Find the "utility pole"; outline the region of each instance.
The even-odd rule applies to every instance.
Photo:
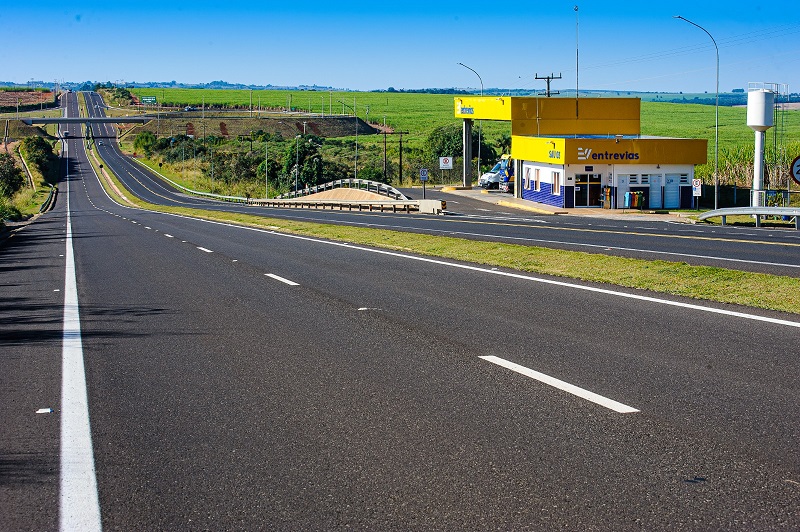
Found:
[[[400,150],[399,155],[399,182],[402,186],[402,135],[410,133],[406,131],[400,131],[388,132],[384,131],[384,178],[385,180],[388,176],[387,146],[387,135],[393,135],[395,134],[400,135],[400,139],[399,146]]]
[[[554,80],[562,79],[561,73],[557,77],[552,73],[548,76],[544,76],[540,77],[537,72],[535,75],[536,80],[546,80],[546,91],[545,93],[546,97],[550,97],[553,94],[559,94],[558,90],[557,92],[552,92],[550,87],[551,85],[551,81]]]

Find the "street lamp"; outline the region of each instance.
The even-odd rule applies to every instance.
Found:
[[[719,52],[717,44],[714,38],[705,28],[679,15],[672,17],[684,21],[700,29],[710,37],[715,47],[716,53],[716,90],[715,113],[715,156],[714,179],[714,209],[718,209],[719,189],[718,164],[719,144]]]
[[[299,163],[299,140],[301,135],[297,134],[295,138],[296,138],[296,154],[295,177],[295,196],[297,195],[298,189],[298,185]]]
[[[482,120],[479,120],[479,133],[478,156],[478,174],[480,178],[481,170],[480,166],[481,162],[481,153],[480,155],[481,147]],[[480,95],[483,96],[483,84],[481,76],[475,70],[468,66],[460,62],[459,61],[458,65],[462,66],[473,72],[479,79],[481,87],[481,91]]]
[[[268,177],[268,140],[265,135],[265,199],[269,200]]]

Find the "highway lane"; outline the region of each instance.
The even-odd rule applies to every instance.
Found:
[[[104,146],[99,146],[98,151],[131,191],[148,201],[160,204],[242,212],[265,216],[456,236],[470,239],[498,241],[649,259],[658,259],[792,276],[800,276],[800,235],[790,230],[761,230],[630,220],[617,220],[563,216],[542,216],[524,212],[514,213],[490,204],[438,191],[429,191],[428,197],[445,199],[458,215],[442,217],[395,215],[387,213],[359,213],[323,211],[303,211],[235,205],[186,196],[121,154],[113,141],[115,135],[111,125],[96,125],[95,135],[105,137]],[[98,116],[103,114],[102,101],[96,93],[86,93],[92,103],[89,110]]]
[[[66,202],[64,195],[58,195],[51,211],[40,216],[35,222],[20,229],[8,238],[0,239],[0,427],[0,530],[55,530],[58,525],[60,396],[61,388],[61,344],[63,329]],[[69,140],[70,149],[80,147],[80,141]]]
[[[103,522],[106,528],[183,529],[476,528],[769,528],[798,525],[800,465],[796,383],[796,327],[560,285],[480,269],[125,208],[110,203],[89,171],[70,183],[93,437]],[[498,357],[567,382],[639,410],[625,415],[509,370],[481,357]],[[777,313],[758,313],[771,319],[795,320]]]
[[[738,529],[796,528],[800,522],[800,461],[797,410],[796,317],[725,307],[694,308],[681,299],[642,300],[592,285],[551,284],[551,280],[213,223],[116,206],[105,195],[80,152],[68,182],[93,443],[103,524],[106,529],[324,529],[352,527],[375,529],[555,528]],[[501,358],[639,410],[623,413],[498,365]],[[12,511],[20,524],[42,517],[24,505]],[[53,516],[52,493],[44,493],[42,514]]]

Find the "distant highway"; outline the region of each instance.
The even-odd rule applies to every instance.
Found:
[[[797,392],[799,321],[796,316],[669,298],[652,298],[602,285],[582,284],[204,221],[120,206],[106,197],[78,139],[69,141],[70,168],[55,209],[0,246],[0,404],[2,464],[0,530],[104,529],[323,530],[354,528],[377,530],[440,529],[800,529],[800,396]],[[152,193],[176,201],[181,197],[159,188]],[[359,218],[396,223],[395,216]]]

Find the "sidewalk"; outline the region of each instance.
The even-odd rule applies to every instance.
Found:
[[[470,189],[465,189],[458,187],[449,187],[445,186],[439,190],[450,194],[463,196],[500,206],[545,215],[564,215],[597,218],[624,220],[659,221],[667,221],[691,224],[697,223],[689,214],[676,212],[630,209],[574,208],[569,209],[559,208],[544,204],[513,197],[509,194],[496,191],[490,191],[477,187]]]

